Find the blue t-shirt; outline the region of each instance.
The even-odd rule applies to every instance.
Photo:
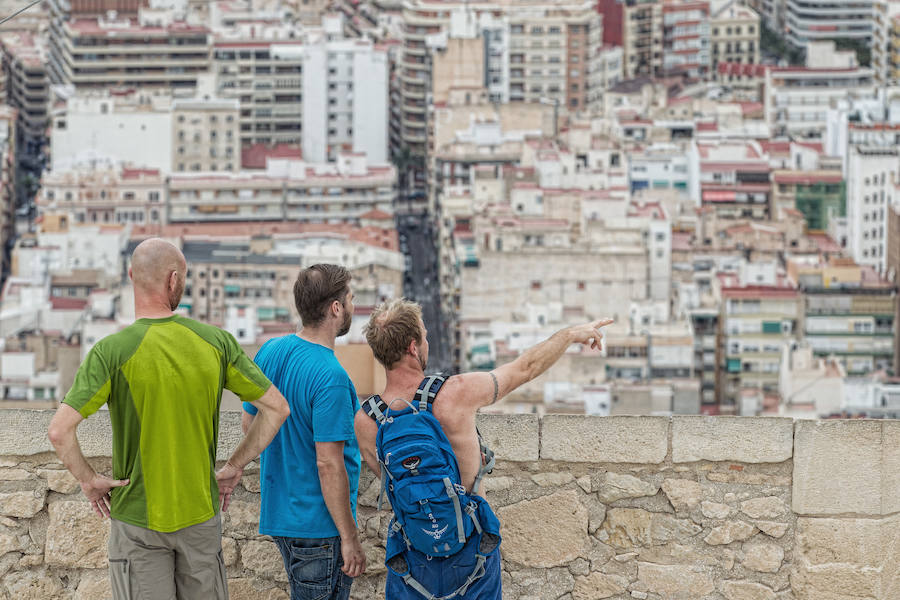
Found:
[[[324,346],[306,341],[295,334],[270,340],[261,347],[254,360],[287,400],[292,413],[261,456],[261,507],[259,533],[266,535],[287,537],[320,538],[338,536],[338,531],[324,502],[316,464],[315,442],[329,442],[344,441],[344,460],[349,479],[351,509],[355,520],[360,469],[360,451],[354,432],[354,416],[360,405],[354,386],[332,350]],[[254,415],[258,412],[252,404],[244,403],[244,410]]]

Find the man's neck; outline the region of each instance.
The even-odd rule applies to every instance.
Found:
[[[425,377],[424,372],[419,365],[414,366],[406,364],[386,372],[386,382],[383,396],[403,397],[405,395],[411,395]]]
[[[149,300],[142,300],[135,298],[135,318],[140,319],[144,318],[155,319],[165,318],[173,316],[174,312],[168,304]]]
[[[300,338],[312,343],[318,344],[334,350],[335,344],[335,332],[329,328],[324,326],[319,328],[305,327],[297,334]]]

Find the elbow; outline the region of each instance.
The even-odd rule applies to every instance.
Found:
[[[64,442],[67,433],[65,429],[56,424],[52,423],[48,429],[48,438],[54,448],[59,448]]]
[[[332,460],[324,459],[326,460],[317,459],[316,464],[320,477],[327,477],[338,473],[339,468],[343,468],[343,463],[339,464]]]
[[[284,399],[279,407],[278,416],[282,422],[286,421],[290,415],[291,411],[288,404]]]

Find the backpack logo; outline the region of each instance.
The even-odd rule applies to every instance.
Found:
[[[447,530],[450,525],[445,525],[442,529],[433,531],[422,528],[421,530],[426,534],[434,538],[437,542]]]
[[[407,458],[402,461],[402,466],[408,470],[412,470],[418,467],[421,462],[420,456],[412,456]]]

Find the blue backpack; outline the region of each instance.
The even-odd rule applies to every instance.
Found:
[[[418,388],[413,403],[399,398],[389,404],[376,395],[364,401],[363,410],[377,422],[376,452],[381,470],[382,491],[378,501],[380,509],[382,496],[387,495],[395,516],[390,531],[391,535],[401,535],[407,547],[415,549],[429,557],[449,557],[460,551],[474,533],[481,536],[485,533],[478,515],[486,513],[480,509],[484,500],[473,494],[468,494],[462,483],[456,456],[450,443],[432,412],[432,404],[446,378],[436,375],[424,378]],[[491,471],[494,464],[493,452],[486,448],[479,433],[483,461],[473,487],[476,491],[483,475]],[[472,576],[469,583],[482,575],[483,555]],[[499,536],[488,533],[491,551],[499,544]],[[422,586],[407,577],[407,583],[417,589]],[[491,512],[489,519],[496,520]],[[460,595],[466,592],[457,590]]]

